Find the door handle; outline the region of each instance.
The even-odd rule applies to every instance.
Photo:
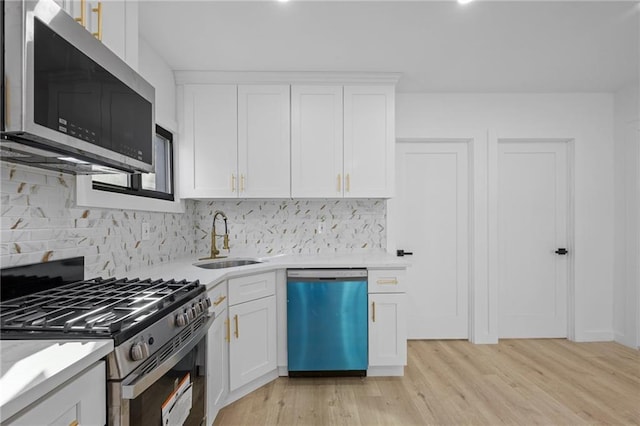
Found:
[[[400,249],[397,250],[397,255],[398,257],[409,256],[413,255],[413,252],[408,252],[404,250]]]
[[[239,330],[238,319],[238,315],[236,315],[234,316],[235,326],[235,333],[234,333],[237,340],[239,337]]]
[[[565,248],[558,248],[555,252],[556,254],[561,255],[566,255],[568,254],[568,250]]]

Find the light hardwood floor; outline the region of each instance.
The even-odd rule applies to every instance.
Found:
[[[474,345],[464,341],[409,341],[408,364],[403,378],[280,378],[223,409],[215,421],[215,426],[236,425],[456,425],[541,424],[550,425],[617,424],[640,424],[640,352],[615,343],[574,343],[561,339],[530,339],[526,340],[502,340],[498,345]]]

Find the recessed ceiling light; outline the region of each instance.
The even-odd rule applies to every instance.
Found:
[[[461,5],[467,4],[472,2],[474,0],[457,0],[459,4],[463,4]]]
[[[290,1],[288,0],[276,0],[279,2],[284,3]]]

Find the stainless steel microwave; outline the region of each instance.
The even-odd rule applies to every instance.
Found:
[[[153,172],[153,140],[155,121],[155,91],[153,87],[63,10],[52,0],[16,1],[3,1],[3,42],[5,47],[3,61],[2,132],[0,142],[2,160],[78,174],[116,172]]]

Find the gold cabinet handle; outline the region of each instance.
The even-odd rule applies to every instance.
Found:
[[[239,330],[238,319],[238,315],[236,315],[234,316],[235,326],[235,333],[234,333],[237,340],[239,337]]]
[[[231,191],[234,192],[235,192],[236,188],[235,190],[235,176],[233,173],[231,176]]]
[[[80,17],[76,17],[75,20],[76,21],[81,25],[86,28],[86,0],[80,0]]]
[[[347,173],[346,178],[345,188],[348,193],[350,190],[350,175],[351,174]]]
[[[70,426],[78,426],[79,424],[77,420],[73,420],[69,425]]]
[[[240,192],[244,192],[245,188],[245,178],[243,174],[241,174],[240,177]]]
[[[97,32],[92,33],[92,35],[96,37],[97,39],[101,41],[102,39],[102,2],[98,2],[97,7],[93,8],[92,7],[92,12],[96,13],[97,15],[97,20],[98,24],[97,27]]]
[[[375,322],[376,320],[376,309],[375,302],[376,301],[372,302],[372,322]]]
[[[226,342],[230,342],[230,320],[227,318],[225,321],[226,331],[225,340]]]
[[[397,285],[398,283],[397,279],[381,279],[376,281],[376,283],[379,285]]]
[[[338,174],[337,177],[337,192],[341,192],[341,174]]]
[[[226,296],[221,296],[213,302],[214,306],[218,306],[221,303],[226,299]]]

